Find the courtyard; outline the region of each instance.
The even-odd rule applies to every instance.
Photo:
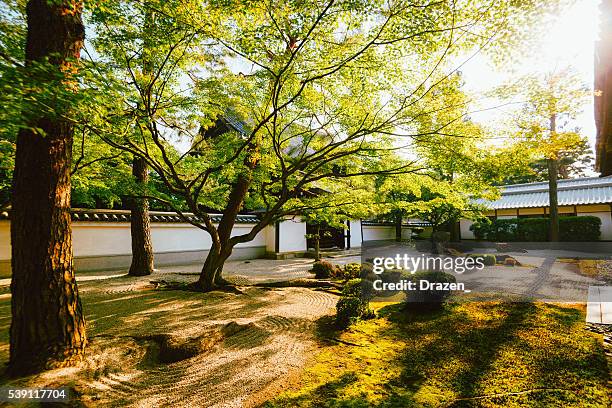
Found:
[[[212,292],[205,294],[182,289],[178,286],[195,280],[201,264],[161,267],[148,277],[130,277],[120,270],[82,273],[77,277],[86,315],[90,351],[80,367],[61,368],[6,383],[11,386],[68,387],[79,402],[88,406],[192,406],[194,400],[212,407],[287,406],[360,406],[357,401],[383,406],[464,406],[480,400],[485,406],[517,406],[535,400],[579,406],[604,406],[609,372],[601,335],[585,330],[586,292],[571,292],[585,296],[568,302],[545,290],[546,303],[523,303],[459,298],[442,312],[422,316],[405,314],[397,301],[371,302],[378,317],[361,322],[346,332],[337,331],[332,323],[338,294],[325,288],[298,287],[301,281],[313,281],[312,259],[298,258],[283,260],[258,259],[227,262],[225,277],[236,284],[240,293]],[[532,294],[539,274],[533,274],[547,258],[542,254],[516,256],[530,267],[497,267],[524,283],[523,288]],[[606,283],[580,274],[576,264],[555,261],[549,272],[565,286]],[[0,281],[0,362],[7,362],[10,297],[7,279]],[[496,290],[506,296],[508,282],[477,275],[461,277],[476,289],[485,284],[488,295]],[[338,255],[326,260],[339,265],[361,261],[358,253],[347,256]],[[295,287],[265,286],[277,282],[296,283]],[[455,374],[457,381],[441,381]],[[521,351],[520,365],[513,358]],[[519,295],[522,287],[514,285]]]

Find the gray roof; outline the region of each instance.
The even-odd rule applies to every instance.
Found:
[[[592,204],[597,204],[612,203],[612,176],[605,177],[593,177],[563,180],[558,180],[558,202],[560,206]],[[536,183],[531,183],[502,186],[500,199],[494,201],[478,200],[478,204],[483,204],[491,209],[509,209],[539,207],[546,207],[549,205],[548,190],[548,182],[538,182]]]
[[[246,136],[250,134],[249,126],[242,120],[235,115],[230,112],[226,112],[221,118],[228,126],[232,128],[236,131],[243,136]]]
[[[71,217],[73,221],[97,222],[129,222],[131,217],[131,212],[126,210],[89,209],[83,209],[73,208],[71,211]],[[177,223],[183,223],[185,222],[176,212],[171,212],[149,211],[150,222]],[[260,222],[256,215],[241,215],[236,216],[236,223],[241,224],[249,224]],[[211,220],[215,223],[221,222],[222,214],[210,214]],[[182,213],[189,219],[193,221],[201,221],[192,213]],[[9,211],[0,213],[0,220],[10,218]]]

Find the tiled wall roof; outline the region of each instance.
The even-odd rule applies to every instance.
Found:
[[[88,209],[71,209],[72,221],[99,222],[130,222],[130,211],[122,210]],[[149,213],[151,222],[173,223],[183,223],[185,222],[177,213],[171,212],[150,211]],[[256,215],[237,215],[236,223],[255,223],[259,221]],[[222,216],[221,214],[211,214],[212,221],[216,223],[220,221]],[[191,221],[198,221],[197,217],[191,213],[184,213]],[[9,219],[10,215],[7,211],[0,213],[0,219]]]
[[[612,203],[612,176],[606,177],[593,177],[565,180],[558,180],[558,202],[560,206],[594,204],[601,204]],[[478,203],[483,204],[491,209],[508,209],[542,207],[547,207],[549,204],[548,193],[548,182],[539,182],[537,183],[531,183],[511,185],[501,187],[502,196],[497,200],[493,201],[479,200]]]

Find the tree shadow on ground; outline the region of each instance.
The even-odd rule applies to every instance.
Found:
[[[549,304],[485,302],[476,302],[466,305],[449,305],[441,310],[422,313],[409,312],[400,305],[387,306],[379,310],[379,318],[385,319],[386,324],[360,324],[343,336],[334,326],[331,317],[320,319],[318,333],[324,347],[338,346],[326,355],[338,360],[325,371],[324,361],[318,361],[315,373],[306,378],[307,384],[315,384],[317,372],[330,380],[311,389],[309,385],[302,392],[292,393],[268,404],[274,407],[342,407],[483,406],[608,406],[605,399],[608,377],[605,356],[596,338],[582,330],[584,315],[579,308]],[[373,347],[371,359],[362,348],[350,347],[329,340],[341,336],[362,343],[362,347]],[[378,344],[402,344],[398,353],[380,356],[381,352],[373,346]],[[378,382],[371,373],[400,372]],[[367,362],[358,362],[365,354]]]

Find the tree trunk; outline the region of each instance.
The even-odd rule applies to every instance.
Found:
[[[460,222],[458,221],[450,221],[449,223],[450,241],[453,242],[460,242],[461,240],[461,235]]]
[[[142,276],[149,275],[153,272],[154,266],[154,259],[150,228],[149,207],[148,200],[144,198],[134,198],[131,200],[131,230],[132,260],[128,275],[135,276]],[[148,168],[145,160],[135,156],[133,160],[133,165],[132,172],[136,182],[141,186],[146,186],[148,179]]]
[[[233,245],[230,241],[231,235],[238,213],[242,207],[252,179],[249,171],[240,175],[232,187],[228,201],[228,205],[224,212],[217,228],[218,244],[212,246],[201,272],[197,285],[202,291],[209,291],[213,290],[221,283],[223,283],[222,272],[223,266],[233,249]]]
[[[559,242],[559,226],[558,203],[557,180],[557,159],[547,159],[548,170],[549,174],[549,208],[550,216],[549,214],[550,221],[549,238],[551,242]]]
[[[44,136],[27,129],[21,129],[17,135],[15,169],[13,182],[11,224],[12,256],[10,352],[9,370],[14,375],[22,375],[53,367],[69,365],[79,359],[86,344],[85,324],[73,268],[70,208],[71,179],[70,181],[73,125],[47,113],[27,125],[43,129]],[[67,59],[79,57],[84,38],[84,29],[81,18],[82,2],[31,0],[27,5],[26,67],[33,61],[49,57],[49,62],[66,74],[75,69]]]
[[[550,217],[549,238],[551,242],[559,242],[559,226],[558,203],[558,192],[557,188],[558,168],[558,161],[557,157],[547,157],[547,163],[549,179],[549,207]],[[550,128],[551,136],[553,136],[556,131],[556,115],[552,114],[550,120]]]
[[[314,238],[315,261],[316,262],[320,261],[321,259],[320,246],[320,225],[316,225],[316,232],[313,238]]]
[[[403,218],[401,214],[401,213],[396,215],[395,220],[395,241],[397,242],[401,242],[402,240],[402,224]]]

